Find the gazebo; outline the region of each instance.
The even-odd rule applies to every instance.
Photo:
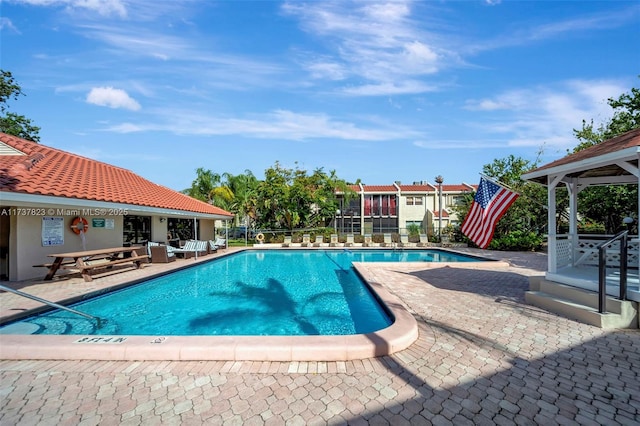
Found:
[[[527,295],[532,301],[546,296],[547,289],[551,299],[562,301],[564,293],[579,293],[567,298],[567,303],[582,303],[574,299],[588,299],[589,293],[597,295],[597,306],[600,316],[616,311],[620,303],[635,311],[635,326],[637,327],[637,303],[640,299],[640,284],[638,278],[640,263],[638,235],[628,235],[627,230],[615,235],[582,235],[578,233],[578,221],[579,217],[578,194],[587,187],[601,185],[638,185],[640,181],[640,129],[636,129],[545,165],[523,175],[523,179],[548,186],[548,265],[543,285],[532,286],[532,294]],[[564,185],[569,195],[569,208],[568,233],[558,235],[556,190]],[[629,215],[637,220],[640,203],[640,198]],[[550,307],[554,302],[533,303]],[[585,308],[593,304],[584,302]]]

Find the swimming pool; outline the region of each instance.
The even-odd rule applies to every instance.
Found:
[[[276,361],[341,361],[361,359],[393,354],[407,348],[415,342],[419,335],[417,319],[406,309],[402,300],[388,290],[386,280],[400,284],[411,277],[414,271],[447,267],[458,267],[476,269],[492,269],[509,267],[508,263],[475,257],[476,263],[445,262],[363,262],[353,256],[357,250],[332,249],[324,250],[323,256],[337,263],[334,268],[345,268],[351,265],[385,307],[393,321],[389,326],[376,331],[362,334],[326,335],[205,335],[198,336],[174,335],[127,335],[115,336],[25,334],[25,332],[1,335],[0,359],[9,360],[163,360]],[[170,276],[181,270],[193,270],[196,265],[219,262],[223,257],[232,257],[241,251],[253,252],[263,258],[267,251],[297,251],[303,255],[313,250],[303,249],[269,250],[233,249],[189,261],[165,264],[134,271],[131,275],[117,274],[108,286],[101,290],[89,289],[95,287],[85,283],[77,285],[89,288],[79,293],[73,290],[74,285],[68,286],[67,301],[96,296],[98,292],[106,292],[116,288],[129,287],[164,276]],[[346,256],[340,260],[333,257],[341,250]],[[380,254],[387,250],[373,249]],[[25,318],[26,310],[19,318]],[[48,282],[41,285],[51,286]]]
[[[369,249],[350,249],[346,248],[341,250],[327,250],[326,254],[336,259],[344,266],[349,262],[450,262],[477,262],[482,259],[472,256],[434,249],[426,249],[422,250],[416,249],[377,249],[373,250]]]
[[[103,320],[101,324],[66,311],[58,310],[31,317],[0,329],[1,334],[17,333],[67,335],[161,335],[165,336],[222,335],[338,335],[361,334],[377,331],[390,325],[393,321],[352,267],[352,262],[426,261],[431,262],[472,261],[477,259],[452,253],[433,250],[249,250],[151,280],[147,282],[73,305],[72,308]]]
[[[304,251],[246,251],[205,263],[70,306],[74,309],[104,320],[100,327],[94,321],[60,309],[22,320],[19,327],[14,324],[13,329],[30,330],[30,334],[101,335],[161,335],[165,336],[192,335],[337,335],[369,333],[389,326],[392,320],[351,266],[347,255],[308,250]]]

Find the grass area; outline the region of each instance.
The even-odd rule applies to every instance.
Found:
[[[243,239],[230,239],[228,242],[228,246],[231,247],[239,247],[252,246],[255,241],[252,239],[250,239],[245,242],[245,240]]]

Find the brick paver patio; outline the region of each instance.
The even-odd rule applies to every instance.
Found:
[[[640,333],[636,331],[606,331],[553,315],[524,303],[528,275],[539,275],[546,265],[545,255],[530,253],[488,253],[496,259],[508,254],[512,266],[496,270],[476,270],[454,267],[423,269],[418,263],[390,267],[380,264],[367,266],[376,279],[401,298],[419,322],[420,338],[408,349],[387,357],[344,362],[292,362],[204,361],[200,362],[148,361],[129,362],[107,361],[0,361],[0,425],[172,425],[225,424],[249,425],[366,424],[421,425],[509,424],[640,425]]]

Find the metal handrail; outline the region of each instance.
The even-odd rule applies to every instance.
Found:
[[[598,266],[599,270],[598,307],[599,313],[606,313],[606,247],[618,240],[620,240],[620,287],[619,300],[626,300],[627,276],[627,259],[628,243],[627,245],[628,230],[620,232],[607,241],[598,245]]]
[[[49,306],[67,311],[84,317],[89,319],[96,320],[98,328],[101,328],[102,320],[98,317],[96,317],[53,302],[49,301],[45,299],[4,286],[0,284],[0,290],[6,291],[35,301],[45,304]]]

